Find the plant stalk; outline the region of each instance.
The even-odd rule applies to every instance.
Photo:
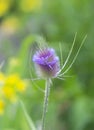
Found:
[[[46,115],[48,104],[48,100],[50,92],[50,79],[46,79],[45,90],[44,104],[43,109],[42,122],[42,129],[40,130],[45,130],[45,121]]]

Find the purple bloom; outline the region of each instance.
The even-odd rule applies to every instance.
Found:
[[[55,50],[51,48],[43,48],[42,50],[36,51],[36,52],[33,56],[33,61],[35,64],[35,68],[37,73],[39,77],[46,78],[50,77],[51,78],[56,77],[58,72],[59,72],[60,68],[60,65],[59,58],[60,57],[56,56]]]

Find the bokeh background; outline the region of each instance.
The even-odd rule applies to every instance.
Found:
[[[31,52],[34,47],[34,40],[38,42],[38,40],[34,39],[34,36],[40,36],[46,40],[49,45],[56,49],[57,54],[60,56],[60,50],[59,45],[61,45],[62,55],[62,65],[66,58],[72,44],[75,33],[78,32],[75,46],[71,57],[68,63],[69,66],[78,49],[84,36],[87,34],[87,38],[76,60],[71,69],[67,74],[68,77],[65,78],[65,80],[53,79],[53,84],[51,87],[51,93],[50,93],[48,110],[46,118],[46,126],[45,130],[94,130],[94,0],[45,0],[0,0],[0,66],[1,64],[0,71],[0,130],[30,130],[27,123],[20,105],[19,100],[22,100],[28,113],[33,121],[34,125],[39,129],[41,121],[42,111],[43,105],[44,93],[40,89],[44,89],[45,84],[43,80],[31,82],[31,69],[33,65],[31,57]]]

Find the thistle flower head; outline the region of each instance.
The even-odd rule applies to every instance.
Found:
[[[63,78],[65,74],[70,70],[78,55],[83,44],[86,39],[87,35],[86,34],[82,41],[72,61],[68,66],[65,70],[65,68],[68,63],[69,60],[73,50],[75,43],[77,33],[76,32],[71,48],[67,57],[63,65],[62,64],[60,68],[60,63],[59,58],[56,54],[55,50],[52,48],[42,46],[42,48],[37,50],[33,56],[33,58],[32,59],[35,64],[35,68],[38,76],[42,78],[57,78],[62,79],[62,76]],[[46,42],[42,40],[44,39],[41,40],[40,38],[39,42],[41,46],[41,43],[45,43]]]
[[[33,56],[33,61],[35,64],[35,68],[37,73],[39,77],[46,78],[52,78],[57,76],[57,73],[60,69],[60,65],[59,58],[56,54],[54,49],[52,48],[43,48],[43,49],[36,51],[34,55]]]

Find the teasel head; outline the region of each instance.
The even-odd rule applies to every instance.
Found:
[[[37,75],[42,78],[53,78],[57,77],[57,74],[60,70],[60,63],[59,58],[56,54],[55,50],[53,48],[45,47],[43,48],[39,49],[41,50],[36,51],[33,57],[33,62],[34,62]]]
[[[35,69],[38,77],[43,79],[50,78],[50,79],[52,78],[56,78],[63,79],[64,75],[69,71],[76,59],[83,44],[87,36],[87,35],[84,37],[80,45],[80,46],[77,51],[72,61],[69,66],[65,69],[66,66],[69,60],[72,53],[74,47],[77,34],[76,32],[71,48],[65,61],[63,65],[60,65],[60,60],[56,53],[54,49],[47,46],[47,44],[45,44],[37,49],[33,56],[32,60],[34,63]]]

